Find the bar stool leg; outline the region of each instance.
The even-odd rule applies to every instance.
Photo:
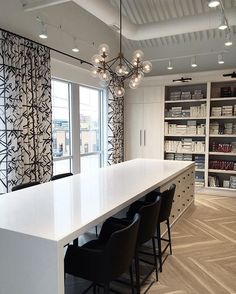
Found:
[[[154,263],[156,275],[156,281],[158,281],[158,275],[157,260],[156,248],[155,243],[155,239],[153,236],[152,241],[153,249]]]
[[[136,290],[137,294],[140,294],[140,278],[139,265],[139,261],[138,252],[136,252],[135,257],[135,265],[136,281]]]
[[[108,294],[109,292],[109,283],[107,283],[106,285],[105,283],[104,290],[104,294]]]
[[[168,235],[169,241],[170,255],[172,255],[172,250],[171,237],[170,228],[169,219],[168,217],[167,221]]]
[[[134,294],[134,288],[133,273],[133,269],[132,262],[129,268],[130,277],[130,281],[132,292],[132,294]]]
[[[158,223],[157,228],[157,237],[158,247],[158,251],[159,267],[161,273],[162,271],[162,255],[161,240],[160,225],[160,223]]]

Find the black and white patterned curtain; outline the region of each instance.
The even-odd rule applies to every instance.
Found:
[[[46,182],[51,178],[52,172],[52,128],[51,84],[50,61],[50,51],[48,48],[10,33],[0,30],[0,193],[5,193],[11,191],[12,186],[20,184],[24,182],[35,181]]]
[[[108,103],[108,164],[110,165],[122,162],[124,161],[124,97],[120,98],[116,97],[112,92],[109,92]]]

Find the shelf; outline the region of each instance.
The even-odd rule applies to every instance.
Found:
[[[205,152],[181,152],[169,151],[165,151],[165,153],[169,153],[180,154],[204,154],[205,156]]]
[[[217,155],[232,156],[236,156],[236,153],[231,153],[233,152],[229,153],[231,152],[226,153],[228,152],[209,152],[209,155]]]
[[[236,100],[236,97],[226,97],[224,98],[221,97],[217,98],[212,98],[209,100],[214,101],[228,101],[233,100],[231,101]]]
[[[191,134],[193,135],[189,134],[185,134],[187,135],[182,134],[180,135],[165,135],[165,137],[205,137],[205,135],[199,135]]]
[[[205,169],[195,169],[195,172],[205,172]]]
[[[181,103],[186,102],[184,103],[188,102],[186,103],[193,102],[203,102],[207,100],[205,99],[190,99],[186,100],[166,100],[165,103]]]
[[[236,134],[231,135],[223,134],[222,135],[218,134],[214,135],[215,134],[210,134],[209,137],[215,137],[219,138],[217,137],[221,138],[219,137],[225,138],[229,137],[229,138],[233,137],[234,138],[235,137],[236,139]]]
[[[214,173],[229,174],[236,174],[236,171],[232,170],[226,170],[212,169],[208,169],[208,172]]]
[[[236,116],[218,116],[220,117],[216,116],[210,116],[210,119],[236,119]]]
[[[206,120],[206,117],[165,117],[165,120]]]

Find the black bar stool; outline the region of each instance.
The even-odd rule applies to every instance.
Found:
[[[131,278],[132,293],[134,293],[132,270],[132,260],[135,253],[138,231],[140,220],[140,215],[136,214],[133,220],[121,228],[120,225],[116,226],[113,225],[111,230],[110,219],[109,219],[103,224],[99,238],[96,240],[92,240],[81,247],[77,247],[73,245],[69,245],[65,258],[65,272],[91,281],[94,283],[94,293],[96,293],[96,285],[100,284],[104,285],[104,293],[109,293],[109,286],[110,282],[116,279],[125,272],[129,270]],[[109,231],[109,235],[105,233]]]
[[[70,176],[74,175],[73,174],[69,172],[70,173],[65,173],[59,174],[52,176],[51,181],[52,181],[63,178]]]
[[[158,196],[156,195],[161,195],[161,205],[159,218],[157,226],[157,234],[156,238],[158,243],[158,256],[159,262],[160,272],[162,272],[162,266],[166,258],[163,261],[162,258],[163,255],[169,246],[170,254],[171,255],[172,255],[172,251],[171,236],[169,219],[172,207],[173,200],[175,192],[176,186],[175,184],[172,184],[169,189],[164,191],[163,193],[153,191],[146,196],[146,201],[149,202],[153,201],[153,199]],[[162,222],[166,222],[168,234],[168,239],[164,238],[161,237],[161,233],[160,226]],[[167,243],[164,249],[162,251],[162,246],[161,241],[163,241],[167,242]]]

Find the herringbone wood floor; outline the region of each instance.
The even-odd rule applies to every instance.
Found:
[[[154,284],[149,291],[149,293],[168,294],[217,294],[236,293],[236,198],[207,196],[205,195],[197,195],[195,203],[175,225],[172,229],[173,249],[173,255],[168,257],[164,265],[163,272],[159,276],[159,282]]]

